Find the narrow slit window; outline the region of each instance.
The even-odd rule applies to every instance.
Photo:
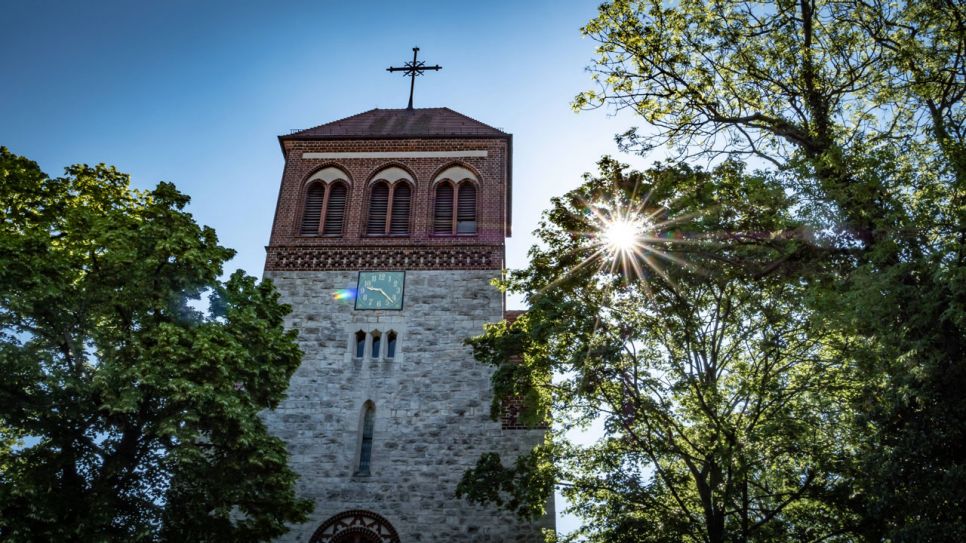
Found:
[[[366,333],[360,330],[355,333],[355,338],[354,353],[356,358],[363,358],[365,353]]]
[[[303,212],[303,216],[300,231],[301,235],[317,235],[319,231],[325,188],[321,183],[316,182],[311,185],[307,192]]]
[[[395,331],[390,331],[387,335],[387,350],[386,357],[391,359],[395,357],[397,340],[397,335]]]
[[[372,334],[372,346],[371,350],[372,354],[372,358],[377,358],[380,356],[381,340],[381,333],[375,330]]]
[[[367,476],[370,475],[372,446],[373,442],[374,418],[374,407],[371,402],[367,402],[364,415],[361,440],[359,460],[357,475]]]

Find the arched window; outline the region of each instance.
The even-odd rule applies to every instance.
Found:
[[[476,187],[470,181],[462,181],[455,189],[449,181],[443,181],[438,184],[435,192],[433,235],[449,236],[456,235],[473,235],[477,232],[476,209]]]
[[[316,182],[311,185],[308,190],[306,195],[300,232],[303,235],[314,235],[318,234],[322,210],[325,191],[325,186],[321,183]]]
[[[344,223],[347,205],[348,193],[347,174],[338,168],[329,166],[316,172],[308,179],[309,184],[305,195],[302,219],[299,231],[300,235],[307,236],[322,236],[337,237],[343,234]]]
[[[415,179],[406,169],[396,166],[390,166],[381,170],[372,178],[376,180],[372,185],[370,191],[369,211],[366,223],[366,236],[408,236],[410,232],[410,219],[413,188],[415,184]]]
[[[461,166],[451,166],[435,177],[433,228],[433,235],[441,236],[472,235],[477,234],[477,188],[478,178],[472,171]]]
[[[381,344],[381,333],[377,330],[371,333],[372,338],[371,357],[373,358],[377,358],[380,356]]]
[[[347,188],[345,184],[340,182],[336,182],[329,185],[326,200],[322,234],[325,236],[338,236],[342,234],[347,200]]]
[[[375,412],[374,405],[371,401],[367,401],[364,406],[362,433],[360,443],[360,450],[358,467],[356,471],[356,475],[361,476],[366,476],[370,475],[372,445],[373,441],[374,417]]]
[[[398,182],[390,185],[382,180],[372,186],[367,224],[367,236],[409,236],[409,229],[412,191],[408,183]]]
[[[360,330],[355,333],[355,338],[354,353],[356,358],[363,358],[365,354],[366,334],[364,331]]]
[[[390,330],[387,335],[387,351],[386,358],[390,359],[395,358],[397,341],[397,334],[394,330]]]

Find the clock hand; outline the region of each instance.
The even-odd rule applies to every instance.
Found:
[[[380,289],[376,289],[391,303],[395,303],[394,302],[393,298],[388,295],[383,289],[379,288]]]
[[[366,289],[372,291],[380,292],[390,303],[394,303],[394,302],[393,298],[388,295],[383,289],[375,287],[366,286]]]

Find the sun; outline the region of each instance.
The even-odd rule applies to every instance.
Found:
[[[588,203],[586,209],[587,222],[591,235],[586,238],[591,242],[586,248],[592,251],[586,262],[597,261],[601,271],[620,274],[630,281],[646,279],[655,275],[670,281],[670,277],[665,273],[663,264],[674,263],[684,267],[693,268],[690,264],[672,253],[669,248],[670,244],[683,241],[667,234],[683,218],[668,219],[665,206],[656,206],[646,209],[646,199],[639,207],[631,206],[619,201]]]
[[[648,205],[649,193],[634,206],[619,198],[583,201],[578,209],[582,226],[569,232],[569,238],[577,243],[567,254],[582,254],[577,264],[566,270],[540,290],[546,290],[559,284],[578,270],[590,267],[607,276],[620,276],[626,285],[638,284],[646,293],[650,292],[649,282],[657,278],[673,286],[674,282],[664,268],[668,265],[675,265],[701,273],[699,268],[676,254],[670,246],[691,241],[676,231],[676,225],[691,218],[687,215],[671,218],[667,207],[656,204]]]
[[[601,240],[611,254],[618,255],[626,255],[638,252],[643,240],[645,228],[644,221],[638,218],[626,217],[621,217],[604,224],[601,233]]]

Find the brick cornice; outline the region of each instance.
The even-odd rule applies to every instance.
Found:
[[[447,246],[432,245],[380,246],[365,245],[351,246],[276,246],[268,246],[265,271],[328,271],[361,270],[459,270],[502,269],[504,264],[504,245],[469,245]]]

